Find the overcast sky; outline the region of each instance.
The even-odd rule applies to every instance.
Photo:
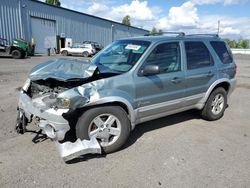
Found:
[[[174,0],[118,0],[61,0],[61,6],[67,8],[90,14],[101,17],[120,22],[124,16],[129,15],[131,16],[131,22],[133,26],[140,27],[151,30],[154,25],[157,29],[161,29],[165,31],[184,31],[188,33],[216,33],[218,20],[220,20],[220,34],[224,37],[239,38],[241,37],[250,39],[250,0],[192,0],[188,1]]]

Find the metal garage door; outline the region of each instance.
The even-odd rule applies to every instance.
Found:
[[[39,18],[37,18],[31,17],[31,24],[32,36],[34,37],[36,46],[35,47],[35,53],[46,53],[46,48],[50,47],[51,48],[57,47],[56,46],[56,26],[55,21]]]

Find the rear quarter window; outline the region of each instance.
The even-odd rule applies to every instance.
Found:
[[[228,64],[233,62],[233,59],[231,51],[229,51],[225,43],[226,42],[220,41],[211,41],[210,43],[213,48],[223,64]]]
[[[209,51],[206,46],[203,42],[192,41],[188,42],[190,41],[186,42],[185,43],[185,48],[187,60],[187,68],[188,70],[212,66],[214,65],[214,62],[212,57]]]

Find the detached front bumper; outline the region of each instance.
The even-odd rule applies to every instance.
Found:
[[[64,119],[62,115],[68,112],[68,109],[57,109],[45,107],[45,105],[42,105],[41,99],[44,97],[36,98],[34,102],[34,100],[30,98],[27,94],[22,91],[21,91],[19,100],[18,105],[19,111],[23,112],[22,113],[28,120],[30,122],[32,118],[37,117],[40,119],[39,124],[39,126],[45,133],[51,139],[60,141],[64,139],[66,132],[69,131],[70,127],[67,120]]]
[[[18,106],[19,114],[18,118],[23,116],[23,120],[27,119],[30,123],[33,117],[39,117],[39,126],[45,133],[48,137],[56,141],[56,146],[60,156],[64,161],[68,161],[81,155],[92,153],[96,153],[101,154],[101,148],[98,142],[95,137],[92,137],[91,140],[83,140],[77,139],[75,143],[69,142],[59,143],[58,141],[63,140],[67,131],[69,131],[70,127],[67,121],[62,117],[63,113],[67,113],[69,109],[55,109],[46,107],[42,102],[43,97],[32,99],[26,94],[21,90]],[[27,123],[26,121],[22,121],[23,124]]]
[[[82,141],[78,138],[74,143],[70,142],[66,142],[61,144],[57,142],[56,143],[57,148],[60,156],[64,161],[68,161],[73,159],[81,155],[90,154],[88,153],[96,154],[94,153],[101,154],[101,148],[96,138],[94,137],[93,137],[89,140],[82,140]]]

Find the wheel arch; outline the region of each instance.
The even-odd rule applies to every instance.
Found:
[[[211,93],[212,92],[216,89],[220,87],[224,88],[227,93],[228,93],[228,92],[230,88],[230,83],[228,82],[224,81],[219,83],[212,89]]]
[[[10,54],[15,50],[17,50],[21,52],[21,53],[25,53],[25,51],[23,49],[16,46],[11,46],[10,50]]]
[[[202,108],[203,108],[207,100],[210,95],[215,89],[219,87],[223,87],[226,91],[228,93],[230,89],[231,86],[230,81],[229,79],[223,78],[225,79],[220,79],[216,81],[210,86],[201,102],[202,104]]]
[[[62,51],[61,49],[61,54],[64,54],[62,53],[67,52],[67,55],[69,53],[67,49],[63,49]]]
[[[135,126],[136,114],[130,102],[127,100],[121,97],[108,97],[103,99],[87,104],[89,105],[83,106],[83,107],[76,110],[81,113],[85,113],[83,112],[89,109],[104,106],[120,106],[128,115],[128,117],[131,123],[131,130],[133,130]]]

